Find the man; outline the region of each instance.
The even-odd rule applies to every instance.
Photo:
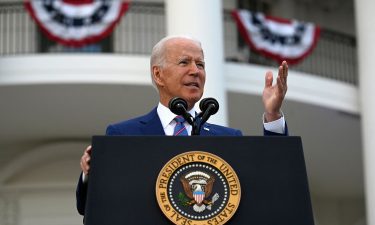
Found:
[[[150,62],[152,81],[159,93],[160,103],[151,112],[143,116],[108,126],[106,133],[108,135],[174,135],[174,129],[177,124],[176,117],[168,108],[169,101],[174,97],[179,97],[185,99],[188,105],[188,110],[191,115],[195,115],[194,105],[200,100],[203,94],[206,75],[205,68],[204,54],[200,42],[192,38],[183,36],[171,36],[163,39],[156,44],[153,49]],[[288,67],[285,60],[279,68],[276,85],[272,85],[273,81],[273,76],[271,71],[266,73],[265,87],[263,93],[263,101],[265,109],[264,118],[264,131],[265,135],[287,135],[287,128],[280,109],[287,90],[287,79]],[[77,192],[77,208],[80,214],[84,215],[86,197],[87,183],[90,168],[89,161],[90,163],[91,145],[84,152],[80,164],[83,171],[78,183]],[[201,136],[224,135],[229,136],[242,135],[241,131],[234,129],[213,124],[205,123],[201,130]],[[191,134],[192,126],[185,122],[183,128],[179,132],[183,132],[187,134]]]

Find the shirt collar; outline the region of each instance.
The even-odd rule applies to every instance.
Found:
[[[170,109],[159,102],[159,103],[157,107],[157,112],[162,124],[163,128],[165,129],[174,119],[177,115],[171,112]],[[187,112],[189,113],[194,117],[196,113],[195,109],[194,108]]]

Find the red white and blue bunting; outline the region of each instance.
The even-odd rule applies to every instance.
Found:
[[[99,41],[109,35],[113,30],[116,24],[128,9],[130,3],[120,0],[25,0],[25,7],[32,17],[48,37],[64,45],[68,46],[79,47]]]
[[[320,28],[312,23],[306,23],[293,20],[288,20],[266,16],[261,13],[253,13],[247,10],[234,10],[232,15],[236,21],[237,25],[242,36],[252,49],[262,54],[279,62],[286,60],[290,64],[295,64],[299,62],[308,55],[310,54],[315,47],[320,34]]]

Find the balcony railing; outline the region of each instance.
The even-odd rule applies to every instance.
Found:
[[[32,20],[25,10],[22,3],[13,2],[15,3],[0,3],[0,56],[25,54],[77,52],[110,52],[116,54],[150,54],[153,45],[166,34],[164,4],[160,3],[150,3],[132,2],[130,8],[126,14],[122,19],[111,36],[100,43],[98,48],[90,48],[74,49],[65,47],[49,40],[41,34],[40,30]],[[295,66],[290,69],[357,85],[357,69],[356,42],[354,37],[323,29],[321,33],[320,39],[313,53],[309,56],[301,63]],[[243,42],[239,36],[236,25],[231,16],[229,11],[224,11],[224,28],[225,56],[227,61],[235,61],[241,63],[250,63],[277,67],[277,63],[250,50]]]

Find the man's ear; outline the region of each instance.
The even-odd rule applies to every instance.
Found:
[[[153,78],[155,83],[159,86],[163,86],[162,73],[160,66],[156,66],[155,64],[152,68],[153,74]]]

